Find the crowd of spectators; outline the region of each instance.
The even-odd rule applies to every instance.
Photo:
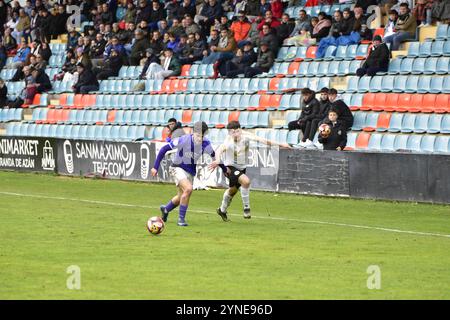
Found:
[[[414,6],[411,0],[387,0],[357,1],[353,9],[348,8],[328,14],[320,12],[317,17],[310,17],[305,10],[300,10],[297,17],[291,17],[285,12],[286,7],[304,3],[297,0],[284,1],[278,0],[96,0],[81,1],[75,0],[27,0],[23,7],[16,1],[0,0],[0,69],[5,66],[7,57],[13,56],[12,66],[18,69],[13,80],[25,80],[23,67],[28,66],[43,73],[52,55],[49,46],[50,41],[62,35],[67,34],[67,48],[63,66],[53,80],[73,81],[73,92],[85,92],[99,89],[98,81],[117,76],[122,65],[144,66],[140,79],[160,79],[180,75],[182,64],[209,63],[214,65],[214,76],[233,77],[240,75],[250,77],[268,71],[273,65],[279,49],[283,45],[307,46],[318,45],[317,57],[322,57],[330,45],[346,45],[372,39],[372,31],[367,24],[368,8],[372,5],[377,5],[390,17],[385,29],[384,43],[389,44],[391,50],[397,50],[401,42],[416,37],[416,26],[425,26],[436,22],[443,23],[450,21],[450,3],[446,0],[417,0]],[[71,25],[73,18],[68,11],[68,6],[79,6],[81,29]],[[384,70],[386,65],[377,66],[366,62],[359,74],[373,74],[375,69]],[[305,6],[331,5],[341,1],[321,0],[307,0]],[[378,50],[372,52],[374,58],[386,54],[384,46],[377,45]],[[22,94],[23,100],[29,100],[29,96]],[[142,89],[141,83],[135,89]]]

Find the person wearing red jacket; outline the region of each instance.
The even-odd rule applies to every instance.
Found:
[[[245,15],[245,11],[239,11],[237,15],[237,20],[232,23],[230,29],[233,33],[234,38],[237,44],[238,43],[247,39],[251,26],[250,22],[248,20]]]
[[[271,10],[274,18],[281,19],[283,12],[283,5],[281,1],[282,0],[271,0]]]
[[[279,20],[273,17],[273,13],[270,11],[266,11],[265,16],[260,22],[257,27],[257,30],[262,31],[262,29],[265,24],[269,24],[272,29],[273,29],[277,27],[281,24]]]

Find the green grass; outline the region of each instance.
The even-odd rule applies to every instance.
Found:
[[[148,217],[159,214],[158,206],[173,195],[175,187],[170,185],[72,178],[49,175],[0,172],[0,299],[450,299],[450,238],[317,223],[311,221],[337,223],[450,235],[450,206],[316,197],[258,192],[251,192],[252,220],[244,220],[241,216],[241,196],[234,199],[230,210],[232,222],[224,224],[214,212],[222,197],[222,190],[194,191],[187,218],[190,225],[187,229],[176,226],[177,211],[172,212],[163,235],[151,236],[145,226]],[[81,268],[81,290],[70,290],[66,288],[67,268],[72,264]],[[367,269],[372,264],[381,268],[381,290],[367,289]],[[13,195],[5,193],[12,193],[100,201],[92,202]]]

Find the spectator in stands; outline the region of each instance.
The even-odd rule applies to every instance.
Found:
[[[173,49],[174,53],[178,59],[181,56],[186,54],[189,50],[187,43],[188,37],[187,35],[183,33],[183,34],[180,35],[179,40],[175,47]]]
[[[261,16],[265,16],[266,12],[271,10],[271,5],[270,0],[259,0],[260,4],[259,5],[259,15]]]
[[[170,118],[168,121],[167,128],[169,129],[169,133],[168,136],[166,140],[169,141],[173,139],[177,138],[185,134],[185,133],[182,127],[182,123],[178,121],[174,118]]]
[[[8,8],[4,1],[5,0],[0,0],[0,34],[3,34],[4,30],[4,25],[6,24],[7,20],[8,12]]]
[[[432,6],[432,18],[434,18],[439,21],[445,24],[449,24],[450,22],[450,2],[447,0],[435,0]]]
[[[333,88],[331,88],[328,93],[328,97],[331,104],[331,108],[335,109],[338,115],[339,119],[343,122],[345,130],[349,130],[353,124],[353,115],[349,108],[342,99],[337,99],[337,90]]]
[[[38,24],[37,23],[40,36],[40,39],[43,43],[44,41],[49,42],[51,39],[51,31],[52,19],[48,11],[44,8],[39,11],[40,18]]]
[[[356,7],[353,9],[354,15],[354,31],[359,33],[360,39],[363,40],[370,40],[372,37],[372,33],[371,29],[367,26],[367,19],[364,15],[363,9],[360,7]]]
[[[189,15],[186,15],[185,19],[182,20],[185,21],[185,27],[184,25],[185,33],[187,34],[201,32],[201,29],[198,24],[194,23],[194,22],[193,18]]]
[[[331,133],[326,136],[320,131],[318,139],[319,143],[323,144],[323,150],[334,150],[341,151],[345,148],[347,141],[347,135],[345,123],[342,122],[339,116],[337,111],[335,109],[331,109],[328,113],[328,117],[323,123],[330,125]]]
[[[137,11],[135,6],[133,2],[132,1],[128,1],[127,4],[127,9],[124,18],[125,23],[132,23],[134,24],[136,20],[136,13]]]
[[[109,11],[108,6],[106,3],[103,3],[102,6],[102,12],[100,17],[101,23],[105,24],[105,25],[113,23],[114,19],[112,12]]]
[[[273,17],[279,19],[281,19],[283,12],[283,4],[281,0],[271,0],[270,3],[270,9],[273,14]]]
[[[90,70],[94,67],[95,67],[87,52],[84,52],[83,48],[82,47],[78,47],[75,52],[76,54],[77,64],[82,63],[83,65],[84,66]],[[102,66],[103,64],[103,59],[102,61]]]
[[[270,51],[275,55],[277,54],[279,47],[279,45],[280,41],[276,35],[273,31],[269,24],[265,24],[262,29],[262,32],[257,42],[258,43],[265,42],[269,44]]]
[[[398,17],[398,15],[397,11],[393,10],[390,10],[389,13],[389,17],[388,22],[385,27],[384,32],[384,37],[388,37],[394,34],[395,32],[395,25],[397,21]]]
[[[151,10],[152,10],[152,6],[148,4],[146,0],[139,0],[138,9],[137,7],[136,15],[136,19],[135,23],[138,24],[142,21],[149,21]]]
[[[126,55],[124,46],[120,43],[118,38],[114,36],[111,39],[107,44],[103,55],[104,59],[108,58],[110,54],[112,49],[114,49],[122,58]]]
[[[206,45],[204,41],[199,33],[195,33],[197,34],[189,34],[188,36],[186,48],[184,54],[182,54],[179,58],[180,63],[183,64],[191,64],[196,61],[201,60],[203,57],[203,53],[206,49]]]
[[[301,90],[303,100],[301,114],[298,120],[295,120],[288,123],[288,130],[301,130],[303,134],[302,140],[299,144],[300,147],[314,147],[313,141],[309,139],[311,129],[312,121],[316,118],[318,114],[320,109],[320,105],[319,101],[315,97],[315,92],[307,88]]]
[[[81,36],[79,32],[77,32],[75,28],[71,27],[69,27],[68,37],[68,41],[67,46],[70,48],[74,48],[77,46],[78,42],[78,40],[80,37]]]
[[[417,0],[416,2],[416,6],[414,7],[413,14],[416,18],[418,26],[419,27],[427,26],[431,25],[432,21],[432,12],[431,10],[434,0]]]
[[[304,27],[305,28],[301,29],[299,34],[293,37],[286,39],[285,44],[289,46],[305,46],[307,47],[316,44],[316,40],[312,38],[310,32]]]
[[[161,34],[158,32],[160,31],[155,31],[152,33],[152,37],[150,41],[149,48],[151,48],[153,50],[154,54],[160,56],[158,55],[162,54],[163,48],[163,46],[161,38]]]
[[[223,14],[223,9],[221,4],[216,0],[208,0],[203,6],[199,14],[194,17],[194,21],[201,26],[205,35],[209,35],[211,26],[214,25],[214,20],[220,18]]]
[[[175,49],[179,42],[179,40],[174,34],[170,33],[168,33],[169,38],[169,42],[167,43],[166,48],[171,48],[169,49],[175,50]]]
[[[270,49],[270,44],[265,41],[260,42],[260,47],[258,51],[258,55],[255,67],[247,67],[245,70],[245,77],[250,78],[255,76],[264,72],[268,72],[274,63],[274,53]]]
[[[172,24],[171,26],[168,30],[168,32],[173,33],[176,37],[180,37],[181,35],[185,33],[185,29],[183,27],[180,23],[178,19],[177,20],[176,18],[172,20]],[[161,22],[160,20],[160,26],[164,24],[164,23],[167,24],[166,20],[162,20]]]
[[[77,63],[77,67],[76,65],[78,75],[78,79],[76,83],[75,83],[73,87],[74,93],[79,94],[79,93],[84,94],[88,93],[91,91],[95,91],[99,89],[99,84],[95,76],[92,71],[88,68],[87,68],[81,63]]]
[[[294,29],[290,35],[290,37],[293,37],[299,35],[301,30],[305,28],[308,32],[312,31],[311,22],[311,17],[305,13],[307,12],[303,9],[299,11],[299,17],[297,21],[296,19],[296,24]]]
[[[230,28],[230,29],[233,33],[234,38],[238,46],[240,42],[246,40],[248,36],[251,26],[250,22],[248,20],[245,15],[245,11],[240,11],[237,15],[237,19],[233,22]]]
[[[43,58],[41,54],[38,54],[34,57],[36,57],[36,62],[37,62],[34,67],[35,67],[36,70],[41,70],[45,71],[46,66],[47,68],[47,63]]]
[[[103,58],[103,53],[105,49],[106,45],[106,41],[104,40],[102,35],[99,33],[97,33],[94,42],[94,44],[92,44],[91,43],[89,56],[90,56],[92,60],[96,59],[98,60],[102,60]]]
[[[242,41],[237,51],[236,56],[219,66],[218,70],[222,76],[226,77],[233,78],[240,74],[244,74],[246,69],[250,67],[254,63],[257,61],[257,56],[250,41]],[[217,74],[214,75],[217,77]]]
[[[150,12],[149,27],[150,30],[152,31],[157,29],[157,23],[166,19],[167,16],[166,11],[160,4],[161,3],[157,0],[153,0],[155,1],[152,1],[152,8]]]
[[[391,9],[393,10],[397,10],[395,11],[400,12],[400,7],[403,3],[408,5],[408,8],[412,9],[413,7],[413,0],[398,0],[392,5]]]
[[[31,83],[27,84],[26,88],[27,96],[25,100],[25,104],[31,104],[36,93],[42,93],[51,90],[52,86],[50,80],[48,76],[45,72],[45,70],[41,69],[31,68],[31,73],[32,79]]]
[[[328,15],[321,11],[318,15],[318,20],[317,24],[313,27],[311,35],[312,39],[316,39],[316,43],[319,43],[320,41],[321,40],[329,35],[331,27],[331,19]]]
[[[20,9],[19,12],[19,16],[16,26],[15,24],[15,29],[12,33],[12,35],[18,42],[24,36],[25,40],[29,41],[30,36],[29,31],[30,33],[31,22],[30,17],[26,14],[24,9]]]
[[[389,49],[386,44],[382,42],[381,36],[377,35],[373,38],[372,45],[370,49],[369,54],[367,58],[363,64],[361,68],[357,69],[356,74],[360,77],[367,75],[372,77],[378,72],[387,72],[390,60],[391,55]]]
[[[367,12],[367,8],[370,6],[374,5],[378,5],[379,4],[377,0],[357,0],[355,6],[355,7],[359,7],[363,9],[364,12]]]
[[[164,57],[161,64],[153,63],[150,64],[147,71],[146,76],[147,79],[164,79],[168,77],[180,75],[181,71],[181,65],[177,58],[174,55],[172,49],[168,48],[164,50]]]
[[[12,61],[12,66],[15,68],[21,67],[24,65],[28,55],[30,54],[30,50],[31,51],[26,42],[25,39],[22,39],[19,50],[17,52]]]
[[[113,49],[110,56],[106,59],[103,67],[98,67],[92,71],[96,74],[97,80],[105,80],[109,78],[110,77],[117,77],[121,68],[123,64],[123,60],[121,56]]]
[[[48,62],[49,62],[51,55],[52,57],[52,52],[49,45],[46,41],[45,41],[41,43],[40,50],[39,48],[38,54],[42,55],[43,59],[44,60]]]
[[[145,51],[149,46],[150,44],[148,40],[149,39],[144,38],[144,34],[142,30],[138,28],[135,32],[135,37],[134,42],[132,46],[131,51],[129,58],[129,64],[133,66],[139,65],[140,60],[144,57]]]
[[[65,61],[62,67],[61,68],[61,72],[60,72],[54,76],[54,80],[62,80],[68,82],[74,81],[73,80],[73,75],[76,71],[76,59],[75,54],[73,50],[69,48],[69,49],[66,50],[66,56]]]
[[[191,20],[196,14],[196,10],[195,6],[192,5],[192,1],[190,0],[183,0],[180,6],[177,8],[176,13],[176,17],[181,20],[182,19],[187,15],[191,16]]]
[[[225,58],[226,59],[231,59],[234,55],[235,49],[236,51],[237,46],[236,42],[232,34],[225,28],[221,30],[219,40],[217,46],[210,46],[210,53],[207,57],[203,58],[202,63],[207,64],[216,63],[217,60]]]
[[[17,42],[13,36],[11,34],[11,30],[10,28],[6,28],[5,31],[5,33],[2,38],[2,44],[5,48],[6,51],[8,55],[13,54],[17,51]]]
[[[265,14],[264,19],[260,19],[260,17],[257,21],[261,20],[258,25],[257,28],[261,33],[263,29],[264,24],[265,25],[269,25],[271,29],[278,27],[281,24],[279,20],[273,17],[273,15],[271,11],[269,9]]]
[[[294,29],[295,25],[294,21],[290,18],[288,14],[284,13],[281,18],[281,23],[275,30],[276,33],[280,41],[281,42],[282,42],[287,38],[288,38]]]
[[[6,64],[7,58],[7,52],[3,44],[1,42],[0,45],[0,72]]]
[[[0,108],[8,107],[9,101],[7,97],[8,92],[7,87],[3,79],[0,78]],[[0,6],[1,8],[1,3]]]
[[[260,15],[260,0],[247,0],[247,1],[244,7],[245,7],[245,10],[248,16],[252,17],[256,17]],[[242,11],[242,6],[241,9]]]
[[[59,35],[65,34],[66,30],[66,25],[69,15],[65,10],[65,6],[59,4],[58,9],[58,10],[51,20],[51,28],[50,26],[51,33],[55,40]]]
[[[415,37],[417,23],[415,17],[411,13],[407,4],[403,2],[400,6],[399,16],[397,21],[395,25],[394,34],[386,37],[384,37],[384,42],[391,45],[391,50],[398,50],[402,42],[408,39],[411,39]]]

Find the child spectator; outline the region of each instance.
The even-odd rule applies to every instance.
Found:
[[[346,131],[345,126],[338,118],[338,113],[335,109],[331,109],[328,113],[328,118],[322,123],[330,126],[331,132],[327,135],[323,132],[319,130],[319,134],[318,141],[323,144],[323,150],[336,150],[341,151],[345,148],[347,141],[347,135]]]

